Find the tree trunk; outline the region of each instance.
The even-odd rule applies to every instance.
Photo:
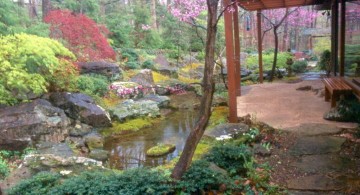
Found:
[[[200,107],[199,114],[199,118],[194,128],[190,133],[186,141],[185,146],[179,160],[175,166],[172,173],[172,178],[179,180],[190,165],[197,145],[202,137],[209,120],[211,113],[211,106],[213,97],[214,89],[213,71],[214,67],[215,51],[215,45],[217,29],[217,16],[218,0],[207,0],[208,11],[206,47],[205,66],[203,82],[203,94]]]
[[[20,7],[24,7],[25,5],[24,0],[18,0],[18,4]]]
[[[35,0],[29,0],[29,14],[30,18],[34,18],[38,16],[36,7]]]
[[[151,0],[151,10],[152,24],[152,28],[153,30],[157,30],[157,24],[156,9],[156,0]]]
[[[42,0],[42,15],[43,19],[45,18],[49,11],[51,11],[51,1],[49,0]]]
[[[272,69],[269,81],[273,81],[274,75],[275,74],[275,70],[277,62],[278,46],[278,36],[277,32],[278,26],[276,26],[273,28],[274,36],[275,41],[274,39],[275,44],[274,55],[273,63],[272,68]]]
[[[284,27],[284,31],[282,43],[282,49],[283,53],[285,50],[286,52],[288,48],[287,47],[287,43],[286,45],[288,38],[288,19],[287,16],[285,20],[284,23],[285,21]],[[288,9],[290,8],[286,8],[286,13],[288,13]]]

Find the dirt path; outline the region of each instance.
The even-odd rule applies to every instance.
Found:
[[[343,137],[348,130],[338,128],[332,125],[320,124],[304,124],[295,131],[285,131],[276,133],[271,156],[263,158],[259,157],[259,162],[268,162],[273,169],[272,174],[271,181],[287,189],[290,194],[298,195],[337,194],[360,194],[360,142],[355,142]]]

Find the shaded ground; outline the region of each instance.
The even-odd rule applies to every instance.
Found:
[[[242,117],[248,114],[252,115],[256,120],[264,122],[278,129],[285,129],[290,130],[295,128],[301,124],[308,123],[332,124],[338,127],[354,128],[357,124],[347,123],[342,123],[327,121],[323,119],[323,114],[330,110],[330,103],[324,101],[323,92],[324,86],[320,80],[307,80],[301,82],[289,84],[290,83],[275,83],[247,86],[242,87],[242,96],[237,98],[237,104],[238,116]],[[306,90],[295,90],[303,86]]]
[[[352,130],[344,129],[339,129],[335,132],[333,127],[329,129],[329,125],[310,124],[306,124],[308,131],[304,130],[300,133],[289,131],[277,131],[273,137],[272,144],[272,155],[268,157],[258,157],[258,162],[268,162],[272,168],[271,182],[288,189],[289,194],[315,194],[360,194],[360,142],[352,141],[343,137],[344,133]],[[320,134],[313,133],[318,131]]]
[[[352,123],[343,123],[327,121],[323,119],[323,114],[330,109],[330,103],[324,101],[323,92],[323,85],[320,80],[308,80],[292,84],[284,83],[276,83],[250,86],[241,88],[243,96],[237,98],[239,116],[252,115],[253,119],[267,123],[279,130],[272,136],[272,155],[268,157],[258,157],[259,162],[268,162],[273,169],[272,174],[271,181],[287,189],[290,194],[300,195],[331,194],[360,194],[360,141],[355,139],[349,139],[349,135],[353,134],[358,124]],[[301,88],[303,90],[295,90]]]

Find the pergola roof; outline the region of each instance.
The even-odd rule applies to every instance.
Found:
[[[242,8],[246,10],[251,11],[269,9],[285,8],[289,7],[293,7],[311,5],[315,5],[325,3],[323,2],[327,0],[237,0]]]

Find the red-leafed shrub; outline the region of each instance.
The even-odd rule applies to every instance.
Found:
[[[61,41],[64,41],[64,45],[68,47],[77,57],[78,61],[93,61],[103,59],[115,59],[115,53],[107,41],[106,36],[109,32],[107,28],[99,25],[94,21],[86,16],[87,15],[73,13],[68,10],[54,10],[49,12],[44,20],[45,22],[50,24],[50,36]]]

